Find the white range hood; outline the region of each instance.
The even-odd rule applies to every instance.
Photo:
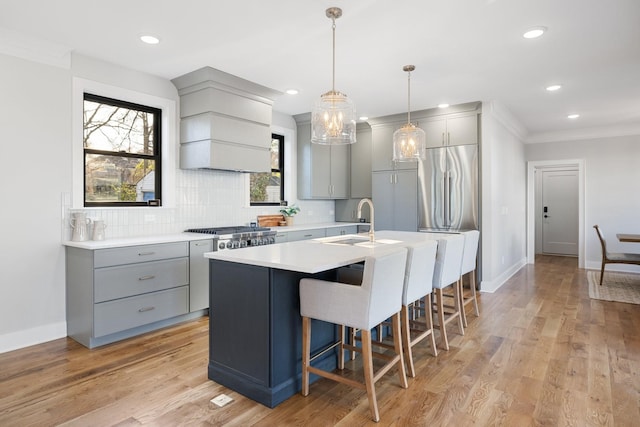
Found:
[[[270,157],[272,107],[274,98],[282,93],[210,67],[205,67],[172,80],[180,96],[180,168],[185,169],[216,169],[249,172],[271,172]]]

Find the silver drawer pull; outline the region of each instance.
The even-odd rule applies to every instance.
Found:
[[[153,255],[156,253],[152,251],[153,252],[143,252],[137,254],[140,256],[148,256]]]
[[[156,277],[153,275],[149,275],[147,276],[143,276],[138,278],[139,281],[154,279]]]
[[[314,235],[310,234],[305,234],[304,237],[311,237]]]
[[[144,307],[139,309],[138,311],[142,313],[143,312],[151,311],[155,309],[155,306],[150,306],[148,307]]]

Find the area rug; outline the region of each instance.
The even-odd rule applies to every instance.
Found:
[[[634,304],[640,304],[640,274],[636,274],[609,272],[605,271],[602,286],[599,285],[600,271],[588,271],[587,274],[589,286],[589,296],[593,299],[622,302]]]

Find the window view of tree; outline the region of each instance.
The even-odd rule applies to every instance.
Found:
[[[84,138],[85,206],[100,206],[147,205],[150,199],[161,199],[160,184],[160,128],[161,110],[153,108],[89,94],[84,95]]]
[[[271,151],[271,172],[259,173],[250,173],[250,200],[252,205],[267,205],[272,204],[279,205],[284,198],[284,135],[272,134]]]

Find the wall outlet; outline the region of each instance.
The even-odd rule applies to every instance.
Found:
[[[233,401],[233,399],[225,394],[222,394],[210,400],[210,402],[214,404],[219,407],[222,407]]]

